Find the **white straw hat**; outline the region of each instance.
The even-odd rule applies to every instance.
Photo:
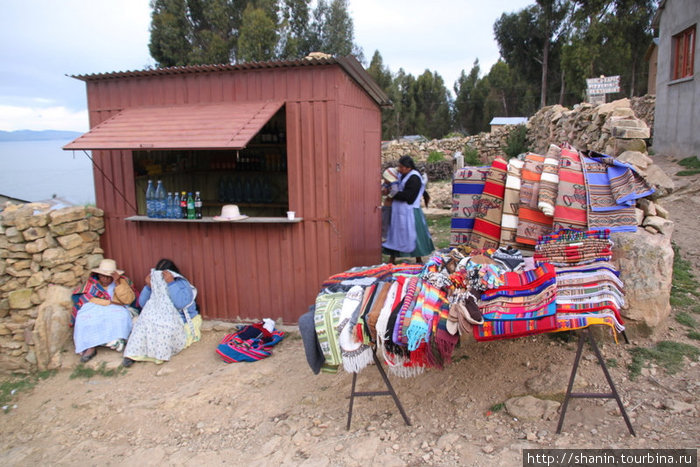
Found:
[[[116,261],[112,259],[103,259],[100,263],[98,267],[91,270],[91,272],[107,276],[111,276],[115,270],[121,276],[125,271],[117,269],[116,265]]]
[[[216,216],[212,219],[219,221],[232,221],[241,220],[249,217],[241,214],[237,205],[225,205],[222,207],[221,216]]]

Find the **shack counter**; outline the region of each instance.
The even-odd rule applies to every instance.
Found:
[[[379,200],[381,161],[381,106],[391,105],[388,98],[354,57],[342,57],[226,65],[197,66],[73,76],[86,82],[91,130],[63,148],[67,150],[92,150],[97,206],[105,211],[105,232],[101,240],[105,256],[114,258],[140,288],[147,273],[160,257],[171,258],[199,290],[198,301],[205,318],[229,320],[271,318],[293,324],[314,300],[320,283],[330,275],[358,265],[379,263],[381,255]],[[162,180],[167,191],[201,191],[204,209],[202,220],[150,219],[145,216],[145,190],[147,180]],[[223,204],[236,204],[249,219],[230,222],[213,221]],[[286,211],[296,211],[296,218],[287,220]]]

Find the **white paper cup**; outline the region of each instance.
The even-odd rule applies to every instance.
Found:
[[[295,211],[287,211],[287,218],[290,220],[294,220],[295,218]]]

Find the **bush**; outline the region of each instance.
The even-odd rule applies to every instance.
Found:
[[[507,137],[506,146],[503,150],[509,158],[515,157],[520,154],[528,151],[527,134],[527,128],[525,125],[521,124],[512,129]]]
[[[481,160],[478,151],[474,148],[468,145],[466,145],[463,152],[464,156],[464,162],[465,166],[477,166],[481,165]]]
[[[430,163],[437,163],[443,161],[445,158],[445,154],[440,151],[431,151],[429,155],[428,154],[427,162]]]

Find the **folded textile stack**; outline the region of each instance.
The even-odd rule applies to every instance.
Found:
[[[542,265],[553,264],[556,272],[557,291],[556,308],[557,330],[561,331],[579,329],[595,324],[604,324],[619,332],[625,331],[620,311],[624,304],[623,284],[619,278],[619,273],[610,262],[612,255],[612,243],[609,230],[578,231],[574,230],[561,230],[550,235],[542,236],[536,245],[535,260]]]
[[[455,246],[462,244],[468,244],[474,225],[476,214],[477,205],[483,191],[490,168],[488,165],[481,167],[464,167],[456,171],[454,175],[452,189],[452,209],[451,232],[450,245]]]
[[[473,326],[473,334],[476,340],[481,341],[510,338],[553,331],[557,326],[555,315],[556,309],[557,284],[555,278],[555,270],[552,265],[545,263],[532,270],[521,272],[506,272],[503,276],[503,285],[486,290],[480,295],[479,308],[484,318],[484,323],[480,326]]]

